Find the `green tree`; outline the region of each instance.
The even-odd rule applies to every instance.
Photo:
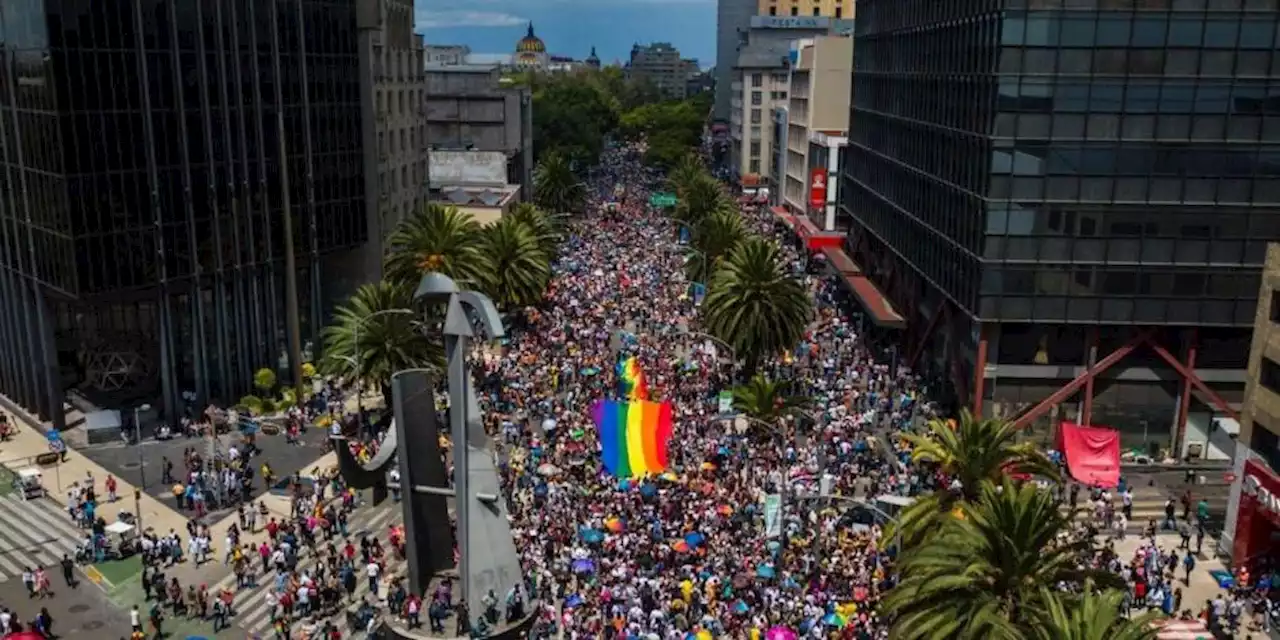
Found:
[[[539,239],[535,232],[520,220],[512,217],[504,217],[496,223],[484,229],[482,242],[482,251],[487,267],[484,289],[499,308],[508,309],[537,303],[545,291],[550,279],[550,258],[539,245]]]
[[[688,152],[680,160],[667,174],[668,187],[679,196],[696,181],[710,177],[702,161],[695,153]]]
[[[734,207],[719,207],[704,218],[694,227],[690,236],[691,247],[686,262],[687,276],[696,282],[706,283],[710,274],[714,273],[721,261],[726,256],[749,235],[740,213]]]
[[[335,311],[333,323],[321,331],[325,347],[321,365],[322,372],[356,382],[362,388],[373,384],[382,390],[387,407],[391,407],[389,381],[396,371],[411,368],[443,366],[443,349],[441,343],[422,330],[420,319],[415,315],[399,313],[380,313],[385,311],[408,309],[413,306],[413,294],[417,285],[416,281],[383,281],[362,286]]]
[[[1063,593],[1042,585],[1040,594],[1041,606],[1038,623],[1033,625],[1025,635],[1029,640],[1156,640],[1158,630],[1152,625],[1162,615],[1156,610],[1131,618],[1126,617],[1120,612],[1125,593],[1117,589],[1099,590],[1090,579],[1085,584],[1080,594]]]
[[[459,212],[455,207],[430,204],[399,224],[388,239],[389,250],[385,258],[384,271],[387,279],[416,285],[424,273],[435,271],[450,276],[462,288],[474,286],[484,278],[484,264],[479,254],[480,226],[469,215]]]
[[[959,492],[939,491],[922,496],[901,512],[897,521],[889,525],[886,539],[900,536],[905,549],[923,544],[937,528],[938,519],[947,517],[959,502],[976,500],[984,482],[997,482],[1011,473],[1023,473],[1056,479],[1058,475],[1055,467],[1032,442],[1018,442],[1018,431],[1011,422],[995,419],[976,419],[969,411],[962,409],[956,420],[935,419],[928,422],[925,433],[903,435],[912,444],[912,461],[933,463],[961,484]]]
[[[985,480],[977,489],[976,500],[937,523],[939,530],[931,544],[911,549],[901,555],[898,566],[900,581],[881,603],[881,611],[893,619],[891,637],[907,640],[1020,640],[1044,621],[1043,586],[1092,578],[1105,587],[1113,587],[1122,579],[1111,573],[1081,570],[1081,555],[1090,551],[1088,541],[1065,541],[1058,535],[1069,529],[1069,521],[1051,494],[1030,483],[1017,483],[1006,477],[1000,485]]]
[[[265,394],[269,394],[275,389],[277,382],[277,377],[275,371],[269,368],[262,368],[255,372],[254,377],[254,386],[259,390]]]
[[[772,380],[761,374],[756,374],[745,383],[733,389],[735,409],[754,419],[767,423],[775,424],[783,418],[803,414],[805,409],[812,404],[812,399],[792,393],[792,386],[789,382]]]
[[[736,357],[745,362],[749,371],[753,371],[764,358],[792,348],[796,345],[813,315],[813,304],[803,284],[789,274],[777,247],[769,241],[751,236],[739,243],[718,265],[709,282],[708,292],[701,309],[701,321],[707,332],[733,346]]]
[[[725,211],[741,216],[736,204],[732,201],[718,182],[708,174],[704,173],[679,187],[677,193],[679,199],[672,216],[677,223],[692,230],[715,211]]]
[[[506,216],[521,222],[534,234],[539,246],[547,256],[557,256],[559,245],[564,236],[563,217],[559,214],[548,213],[535,205],[528,203],[518,203]]]
[[[560,214],[579,214],[587,196],[585,186],[572,169],[566,156],[554,151],[544,155],[536,167],[533,179],[534,202],[545,211]]]
[[[585,167],[596,162],[603,147],[605,139],[616,130],[618,122],[618,102],[590,74],[539,74],[531,83],[533,87],[533,137],[536,157],[540,159],[552,151],[564,155],[571,166]]]

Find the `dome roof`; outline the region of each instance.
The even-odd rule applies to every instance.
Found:
[[[597,56],[596,52],[596,48],[592,45],[590,53],[586,60],[589,62],[599,62],[599,58]]]
[[[534,34],[534,29],[531,21],[528,26],[527,35],[519,41],[516,46],[517,53],[545,53],[546,50],[544,42]]]

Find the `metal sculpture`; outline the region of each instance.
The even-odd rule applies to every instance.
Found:
[[[477,324],[492,338],[501,338],[506,332],[492,302],[480,292],[458,291],[454,281],[440,274],[426,274],[415,293],[415,301],[447,304],[444,329],[448,367],[449,415],[454,470],[452,487],[448,486],[438,443],[432,379],[425,370],[398,371],[392,378],[394,426],[377,453],[368,463],[359,463],[345,443],[337,443],[340,470],[351,486],[358,488],[388,487],[386,476],[393,457],[398,461],[405,523],[406,545],[410,591],[422,594],[430,576],[452,564],[442,553],[455,539],[460,552],[461,600],[467,603],[472,625],[486,612],[476,604],[492,591],[500,602],[523,581],[518,557],[511,534],[506,504],[501,495],[493,448],[483,426],[483,416],[475,395],[466,358]],[[453,498],[456,511],[456,538],[448,526],[447,498]]]

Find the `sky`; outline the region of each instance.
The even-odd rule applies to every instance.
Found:
[[[716,9],[716,0],[462,0],[416,0],[416,23],[418,32],[423,33],[428,44],[467,44],[475,53],[510,53],[519,39],[525,35],[528,22],[533,21],[536,34],[545,42],[549,53],[581,59],[586,57],[593,45],[604,64],[628,60],[632,45],[663,41],[672,43],[684,57],[695,57],[704,68],[714,65]]]

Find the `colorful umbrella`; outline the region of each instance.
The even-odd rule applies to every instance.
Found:
[[[730,516],[734,513],[734,509],[729,505],[722,505],[717,508],[717,512],[722,516],[726,517]]]
[[[661,474],[660,478],[666,481],[671,482],[679,482],[679,477],[673,472],[668,471]]]
[[[705,537],[702,533],[694,531],[689,533],[684,536],[684,541],[691,547],[697,547],[705,541]]]
[[[625,527],[621,519],[616,517],[611,517],[606,519],[604,525],[607,530],[612,533],[619,533],[623,531]]]
[[[771,628],[765,633],[764,640],[798,640],[798,634],[789,628],[784,626],[776,626]]]
[[[571,568],[574,573],[581,574],[586,574],[594,572],[595,569],[593,561],[589,559],[578,559],[572,563]]]
[[[682,539],[671,542],[671,548],[677,552],[686,553],[690,551],[690,546],[685,540]]]
[[[756,573],[759,578],[768,579],[773,579],[776,575],[776,571],[774,567],[770,565],[761,563],[763,564],[758,565],[756,569]]]
[[[832,612],[823,617],[822,620],[823,624],[840,628],[844,627],[847,623],[847,618],[837,613]]]
[[[591,528],[583,528],[580,532],[580,536],[583,541],[589,544],[596,544],[602,542],[604,538],[604,534],[600,530]]]

